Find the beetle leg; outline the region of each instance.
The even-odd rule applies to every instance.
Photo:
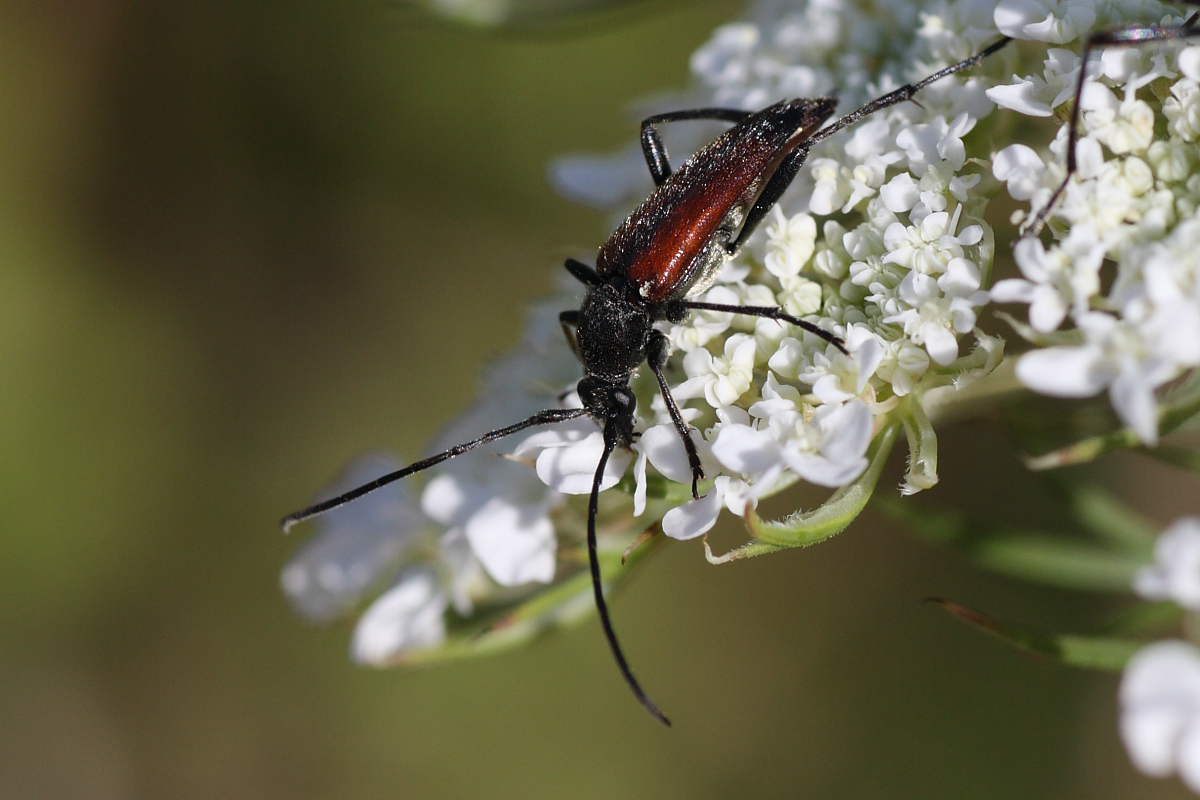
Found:
[[[569,258],[565,261],[564,265],[570,274],[582,283],[589,287],[598,285],[601,281],[599,274],[590,266],[573,258]]]
[[[1045,224],[1046,219],[1057,203],[1077,169],[1076,148],[1082,95],[1090,56],[1094,52],[1113,47],[1134,46],[1144,43],[1196,37],[1200,37],[1200,29],[1196,26],[1200,17],[1200,12],[1195,12],[1179,26],[1135,26],[1093,33],[1089,36],[1082,53],[1069,125],[1065,176],[1046,203],[1021,232],[1021,236],[1036,236]],[[1192,5],[1200,5],[1200,0],[1182,0]]]
[[[748,214],[744,223],[735,240],[726,245],[726,251],[731,257],[739,250],[761,221],[791,183],[806,159],[809,151],[807,147],[799,147],[787,156],[770,179]]]
[[[682,418],[678,407],[671,393],[663,372],[669,353],[669,344],[666,336],[659,331],[652,331],[646,349],[647,361],[659,384],[661,393],[673,423],[684,445],[692,475],[692,497],[699,500],[698,482],[704,478],[704,473],[695,444],[690,435],[690,428]]]
[[[752,115],[752,112],[726,108],[705,108],[668,112],[651,116],[641,122],[641,144],[647,165],[656,186],[662,184],[672,173],[667,151],[655,126],[661,123],[688,120],[709,119],[737,123]]]
[[[1005,46],[1012,40],[1008,37],[1002,37],[975,55],[940,70],[915,83],[905,85],[867,103],[816,132],[810,137],[807,143],[809,147],[833,134],[886,107],[910,100],[922,89],[941,78],[974,66]]]
[[[688,309],[716,311],[762,317],[788,323],[799,327],[834,345],[844,354],[849,355],[844,342],[841,338],[811,323],[796,317],[787,313],[780,308],[771,306],[751,306],[731,305],[693,301],[682,301],[683,307]]]
[[[571,350],[578,357],[579,353],[576,333],[574,329],[578,326],[580,315],[579,310],[567,310],[560,313],[559,320],[561,328]]]
[[[877,111],[906,100],[912,100],[914,95],[928,84],[949,74],[971,67],[997,50],[1009,41],[1005,37],[974,56],[937,72],[915,84],[909,84],[869,103],[850,113],[812,135],[806,143],[796,149],[782,162],[767,184],[751,209],[736,239],[725,247],[730,256],[738,251],[793,180],[806,159],[811,145]],[[816,330],[812,331],[818,335],[824,334]],[[807,329],[812,329],[806,324],[801,325]]]

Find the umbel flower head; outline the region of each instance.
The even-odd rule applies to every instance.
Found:
[[[1014,255],[1021,277],[992,282],[998,238],[1006,261],[1019,223],[1043,207],[1063,175],[1066,126],[1025,124],[1059,114],[1072,97],[1082,37],[1096,25],[1182,21],[1176,8],[1160,2],[918,0],[759,0],[743,20],[723,26],[692,56],[692,85],[645,112],[711,107],[758,109],[782,98],[838,95],[842,112],[980,51],[1003,35],[1021,40],[978,66],[930,84],[915,102],[889,107],[813,147],[800,174],[749,242],[696,301],[779,307],[841,336],[848,354],[795,327],[767,319],[701,310],[664,330],[676,352],[667,373],[707,475],[700,500],[691,498],[689,465],[652,375],[635,378],[638,441],[612,454],[602,486],[624,492],[620,503],[604,498],[602,545],[612,566],[634,533],[652,528],[681,541],[707,534],[724,509],[746,520],[751,540],[714,563],[815,543],[844,529],[869,500],[894,441],[904,432],[910,455],[901,490],[909,494],[937,485],[937,419],[1017,386],[1012,375],[1039,393],[1083,397],[1107,391],[1115,411],[1141,441],[1156,440],[1163,389],[1200,364],[1200,178],[1196,145],[1200,130],[1200,47],[1171,43],[1098,57],[1083,100],[1079,174],[1052,212],[1042,238],[1018,241]],[[583,514],[569,496],[588,493],[603,441],[595,422],[584,416],[499,447],[503,460],[479,454],[455,460],[395,502],[405,507],[402,544],[370,534],[350,516],[324,518],[322,534],[285,572],[284,587],[302,611],[321,618],[378,595],[359,622],[354,654],[367,663],[426,660],[494,649],[497,634],[508,644],[580,613],[581,591],[562,594],[554,610],[519,604],[579,577]],[[564,281],[555,296],[535,307],[522,344],[484,376],[481,402],[434,445],[449,445],[555,404],[579,406],[573,390],[581,372],[558,328],[557,311],[579,306],[582,289]],[[553,179],[565,195],[606,209],[617,220],[649,192],[652,185],[636,143],[615,155],[566,157],[553,167]],[[758,518],[758,501],[801,481],[835,490],[827,504],[771,524]],[[720,129],[689,121],[663,130],[677,160]],[[996,323],[990,305],[1028,303],[1029,322]],[[505,625],[472,622],[479,608],[506,611]],[[1009,343],[1032,349],[1018,361],[1004,358]],[[1015,219],[995,218],[1015,202],[1022,209]]]
[[[1043,347],[1024,356],[1017,367],[1021,380],[1036,391],[1066,397],[1087,397],[1106,390],[1117,413],[1142,442],[1155,443],[1160,433],[1156,390],[1200,365],[1200,184],[1196,168],[1200,146],[1200,46],[1185,42],[1105,51],[1091,66],[1081,101],[1081,135],[1075,147],[1080,171],[1050,215],[1051,242],[1028,238],[1018,243],[1014,253],[1023,278],[999,281],[991,293],[996,301],[1029,303],[1028,340]],[[1031,6],[1056,4],[1013,3],[1005,32],[1054,44],[1074,41],[1094,24],[1108,26],[1135,21],[1177,26],[1184,20],[1179,9],[1157,3],[1117,4],[1064,3],[1056,24],[1046,25]],[[1071,100],[1081,62],[1077,51],[1050,47],[1039,67],[987,92],[997,104],[1029,117],[1047,117]],[[1034,210],[1044,206],[1063,177],[1068,128],[1063,125],[1048,150],[1015,143],[996,153],[992,169],[1016,200],[1029,201]]]

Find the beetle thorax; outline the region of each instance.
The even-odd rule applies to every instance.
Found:
[[[645,349],[651,328],[651,316],[645,305],[628,295],[620,285],[605,283],[592,288],[585,299],[580,311],[580,320],[576,334],[580,358],[587,373],[614,381],[624,381],[645,359]]]

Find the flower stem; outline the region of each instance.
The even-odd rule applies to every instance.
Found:
[[[1012,395],[1028,391],[1016,376],[1016,357],[1006,356],[993,371],[986,375],[963,385],[955,383],[931,390],[925,395],[923,405],[929,420],[936,424],[944,423],[981,415],[1008,401]]]

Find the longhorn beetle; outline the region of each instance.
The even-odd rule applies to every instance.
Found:
[[[669,353],[668,338],[652,326],[659,321],[682,322],[691,310],[708,310],[763,317],[796,325],[845,351],[840,338],[777,307],[728,305],[691,300],[709,288],[724,260],[737,253],[794,178],[813,145],[879,110],[909,100],[932,81],[973,66],[1009,42],[1003,37],[974,56],[883,95],[822,128],[837,107],[835,97],[784,100],[754,113],[722,107],[684,110],[650,116],[641,125],[641,146],[656,188],[599,248],[595,268],[569,258],[564,267],[588,289],[580,309],[562,312],[559,319],[586,373],[576,386],[583,408],[543,410],[524,420],[497,429],[283,518],[284,529],[487,443],[527,428],[591,416],[603,430],[603,449],[593,476],[587,515],[587,546],[595,602],[610,649],[625,680],[643,706],[665,725],[671,723],[642,690],[619,645],[604,598],[596,544],[596,522],[599,488],[611,453],[618,446],[629,447],[638,435],[634,430],[635,396],[629,385],[634,372],[646,361],[656,380],[690,463],[693,497],[699,498],[697,485],[704,475],[694,442],[672,396],[663,372]],[[710,118],[735,125],[694,154],[675,172],[656,128],[662,123]]]
[[[1081,110],[1081,102],[1089,59],[1092,54],[1109,48],[1138,46],[1154,42],[1200,37],[1200,10],[1193,13],[1179,26],[1139,25],[1094,32],[1090,34],[1082,51],[1069,124],[1066,157],[1066,174],[1046,203],[1033,218],[1022,232],[1026,236],[1037,236],[1077,170],[1076,148]],[[1179,0],[1186,5],[1200,6],[1200,0]]]

